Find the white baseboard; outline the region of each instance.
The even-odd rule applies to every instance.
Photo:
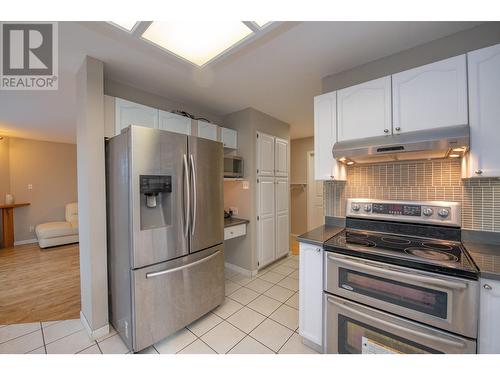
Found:
[[[92,330],[85,316],[81,310],[80,312],[80,319],[89,337],[93,340],[95,340],[102,337],[106,335],[110,332],[109,323],[104,326],[96,330]]]
[[[244,275],[248,277],[252,277],[256,275],[258,271],[258,270],[251,271],[233,264],[225,262],[225,267],[229,269]]]
[[[37,238],[34,238],[32,239],[17,241],[14,242],[14,246],[22,245],[27,244],[38,243],[38,242]]]

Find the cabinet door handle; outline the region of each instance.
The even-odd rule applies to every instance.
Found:
[[[321,252],[321,248],[317,248],[316,250],[318,253]]]
[[[492,286],[488,284],[484,284],[483,287],[484,289],[488,290],[492,290]]]
[[[400,127],[396,127],[395,129],[396,131],[400,131],[402,129]]]
[[[479,169],[480,170],[476,170],[475,173],[475,174],[480,175],[484,172],[483,171]]]
[[[384,133],[387,133],[385,134],[389,133],[389,129],[384,129]]]

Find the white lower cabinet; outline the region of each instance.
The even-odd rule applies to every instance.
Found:
[[[257,190],[257,208],[258,212],[257,223],[257,233],[258,231],[257,240],[258,254],[259,268],[261,268],[272,262],[276,259],[276,245],[275,222],[276,218],[275,207],[275,182],[274,177],[261,177],[258,179]]]
[[[478,346],[478,353],[483,354],[500,354],[500,280],[480,279],[480,284],[481,288],[480,293],[480,316],[479,323]]]
[[[299,280],[299,334],[311,343],[318,346],[316,349],[322,348],[323,344],[323,300],[322,296],[323,292],[323,250],[321,246],[303,243],[300,243]]]

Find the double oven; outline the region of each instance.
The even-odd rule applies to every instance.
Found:
[[[327,353],[462,353],[476,353],[479,291],[476,268],[460,242],[449,240],[455,232],[445,225],[441,227],[430,227],[406,222],[400,226],[377,217],[377,221],[347,219],[348,227],[338,235],[325,243],[324,262],[324,348]],[[437,234],[438,238],[418,237],[414,234],[431,236]]]

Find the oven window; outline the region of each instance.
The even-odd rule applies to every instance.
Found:
[[[447,293],[441,291],[403,283],[396,281],[375,276],[348,269],[339,268],[339,284],[340,288],[364,295],[413,310],[445,319],[447,318],[447,303],[448,297]]]
[[[406,339],[381,330],[340,314],[338,316],[338,350],[340,354],[369,354],[373,353],[400,354],[398,353],[411,354],[442,353],[418,343],[413,342]]]

